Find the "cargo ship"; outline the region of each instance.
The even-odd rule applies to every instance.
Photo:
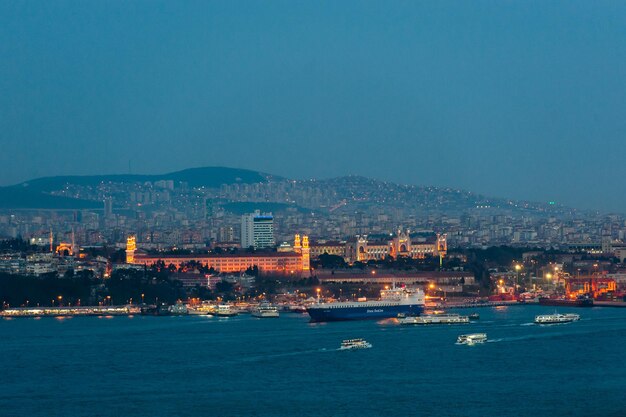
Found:
[[[403,314],[407,316],[417,316],[423,312],[425,301],[424,293],[421,289],[411,290],[396,287],[381,291],[381,299],[374,301],[340,302],[324,303],[318,302],[309,306],[306,311],[310,316],[312,322],[322,322],[375,319],[396,318],[399,314]]]
[[[558,298],[539,298],[539,305],[551,306],[574,307],[593,307],[594,303],[593,298],[585,297],[579,297],[574,299]]]

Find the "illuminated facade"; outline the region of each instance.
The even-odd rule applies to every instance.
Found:
[[[400,228],[394,236],[386,239],[370,240],[367,235],[358,235],[353,239],[344,243],[339,242],[314,244],[311,248],[311,255],[314,259],[325,253],[335,255],[342,256],[346,262],[353,263],[357,261],[362,262],[366,262],[372,260],[381,260],[389,256],[396,258],[400,256],[417,259],[421,259],[427,256],[438,256],[442,259],[447,253],[447,239],[445,234],[438,234],[433,238],[423,241],[419,241],[411,239],[409,230],[403,231]]]
[[[135,262],[136,241],[136,237],[134,235],[130,235],[127,239],[126,248],[126,263],[129,264],[134,264]]]
[[[259,272],[264,274],[273,273],[302,276],[308,274],[310,270],[310,253],[308,236],[303,236],[298,249],[290,252],[246,253],[224,254],[168,255],[150,255],[140,252],[136,252],[136,244],[134,236],[130,236],[127,240],[126,257],[127,263],[132,264],[150,266],[162,261],[166,266],[173,265],[178,268],[183,267],[192,260],[222,273],[238,273],[254,267],[258,268]]]

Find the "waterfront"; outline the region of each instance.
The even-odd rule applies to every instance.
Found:
[[[582,314],[579,322],[555,326],[533,326],[534,315],[553,313],[555,308],[536,306],[480,308],[480,321],[465,325],[422,327],[399,326],[395,320],[309,324],[307,315],[283,314],[279,320],[261,320],[246,315],[223,319],[204,316],[170,317],[94,317],[0,319],[2,339],[0,346],[3,386],[0,392],[1,416],[24,415],[68,416],[171,415],[343,416],[414,415],[519,415],[622,415],[626,368],[623,357],[626,340],[626,309],[589,308],[563,308],[558,311]],[[487,332],[489,343],[472,347],[454,345],[459,333]],[[336,351],[343,339],[361,337],[372,343],[373,349],[351,352]]]

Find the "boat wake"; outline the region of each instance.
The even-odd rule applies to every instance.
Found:
[[[274,354],[260,355],[242,358],[238,362],[254,362],[272,359],[284,357],[296,356],[301,355],[308,355],[314,353],[331,352],[336,350],[334,349],[329,350],[326,348],[321,348],[317,349],[313,349],[297,351],[278,353]]]

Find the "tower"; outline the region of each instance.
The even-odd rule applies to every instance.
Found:
[[[294,244],[293,249],[294,247],[294,252],[298,253],[302,253],[301,239],[299,234],[296,234],[294,240]]]
[[[136,250],[136,239],[134,235],[130,235],[127,237],[126,252],[126,263],[129,264],[133,264],[134,262],[134,254]]]
[[[437,254],[439,255],[440,261],[440,267],[442,264],[443,257],[445,257],[447,253],[447,234],[437,234],[436,245]]]
[[[302,240],[302,246],[301,250],[302,258],[302,270],[305,271],[309,271],[310,269],[310,256],[309,239],[307,235],[303,235]]]
[[[254,213],[243,215],[241,223],[241,244],[242,248],[247,248],[251,246],[255,249],[270,247],[275,245],[273,229],[273,217],[271,213],[263,213],[262,215],[258,209]]]

